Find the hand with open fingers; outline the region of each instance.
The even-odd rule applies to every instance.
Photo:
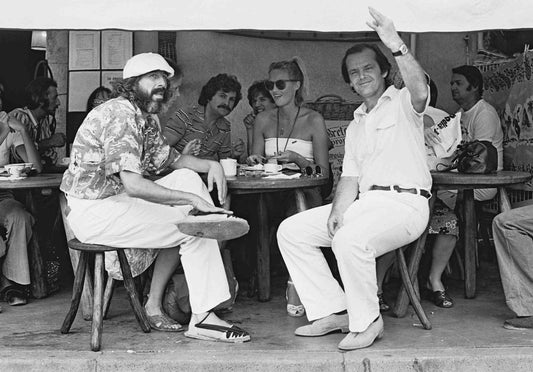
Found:
[[[201,146],[201,141],[198,139],[193,139],[186,144],[181,154],[188,155],[198,156]]]
[[[196,197],[198,198],[194,200],[192,206],[193,204],[194,209],[200,212],[207,213],[224,213],[230,215],[234,214],[233,213],[233,212],[227,210],[219,207],[217,207],[209,202],[200,197]]]
[[[438,144],[439,144],[443,141],[442,140],[438,134],[432,129],[434,128],[428,128],[424,130],[424,137],[426,145],[431,146]]]
[[[373,8],[369,6],[369,12],[373,19],[371,22],[366,22],[369,27],[376,31],[381,40],[385,45],[388,48],[393,51],[397,51],[403,42],[396,30],[392,20],[387,17]]]
[[[328,218],[327,224],[328,234],[330,238],[333,238],[336,232],[342,227],[343,223],[343,214],[336,211],[332,209],[332,210],[329,217]]]
[[[223,205],[225,201],[227,193],[227,185],[226,180],[222,166],[218,162],[212,161],[214,162],[210,162],[209,170],[207,175],[208,187],[210,193],[213,189],[214,184],[216,184],[218,193],[218,198],[221,205]]]
[[[4,111],[0,111],[0,125],[5,124],[3,125],[7,125],[7,122],[9,118],[8,114]]]
[[[253,113],[249,113],[243,120],[243,123],[247,129],[252,129],[255,122],[255,116]]]
[[[263,156],[253,154],[247,157],[246,161],[248,165],[262,164],[265,159]]]
[[[287,150],[282,152],[275,157],[278,161],[280,163],[296,163],[299,157],[299,155],[293,151],[289,150]]]

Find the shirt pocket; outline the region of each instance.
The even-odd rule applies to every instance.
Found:
[[[380,121],[376,128],[374,132],[375,137],[374,144],[374,151],[380,152],[389,147],[394,145],[394,143],[397,139],[395,135],[396,131],[397,123],[394,121],[387,120],[385,121]]]

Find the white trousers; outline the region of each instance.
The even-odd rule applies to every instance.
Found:
[[[149,202],[138,198],[132,198],[124,193],[119,195],[97,200],[80,199],[66,196],[71,210],[68,221],[76,237],[82,242],[129,248],[171,248],[180,246],[181,260],[189,289],[191,308],[195,314],[210,310],[230,297],[228,285],[217,241],[212,239],[197,238],[181,233],[176,224],[185,217],[192,208],[191,206],[172,206]],[[170,189],[194,193],[207,200],[211,200],[206,187],[196,172],[186,169],[180,169],[155,182]]]
[[[428,200],[418,195],[385,191],[370,191],[360,195],[360,198],[350,205],[344,215],[343,225],[332,239],[328,236],[327,222],[331,209],[331,205],[314,208],[292,216],[283,221],[277,233],[279,247],[292,279],[310,321],[347,309],[349,317],[349,327],[351,332],[362,332],[379,316],[375,258],[411,242],[418,238],[427,226],[429,215]],[[344,286],[344,292],[333,276],[319,247],[332,247]]]

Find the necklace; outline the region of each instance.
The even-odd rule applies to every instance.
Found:
[[[293,131],[298,117],[300,112],[300,108],[299,106],[295,117],[290,131],[287,137],[283,152],[285,152],[288,142]],[[277,110],[277,128],[276,126],[278,136],[282,136],[284,133],[284,129],[283,127],[280,131],[279,128],[279,115],[280,117],[279,111],[279,107]],[[276,146],[277,154],[280,154],[279,147],[279,141],[277,137],[276,140]]]

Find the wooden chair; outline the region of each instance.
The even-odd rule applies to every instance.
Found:
[[[145,312],[140,302],[134,281],[131,273],[131,269],[124,252],[124,248],[118,248],[101,245],[80,243],[77,239],[73,239],[68,242],[69,248],[80,252],[78,264],[75,275],[71,305],[66,317],[61,328],[61,333],[65,334],[69,332],[78,310],[85,280],[86,273],[90,257],[94,255],[94,288],[92,316],[91,343],[91,351],[99,351],[101,346],[101,340],[104,314],[109,306],[109,300],[105,307],[103,306],[104,292],[103,288],[104,276],[104,252],[109,251],[117,251],[120,264],[124,279],[124,285],[128,294],[131,305],[138,322],[142,330],[146,333],[150,332],[150,326]],[[110,300],[112,292],[112,288],[108,295]]]

